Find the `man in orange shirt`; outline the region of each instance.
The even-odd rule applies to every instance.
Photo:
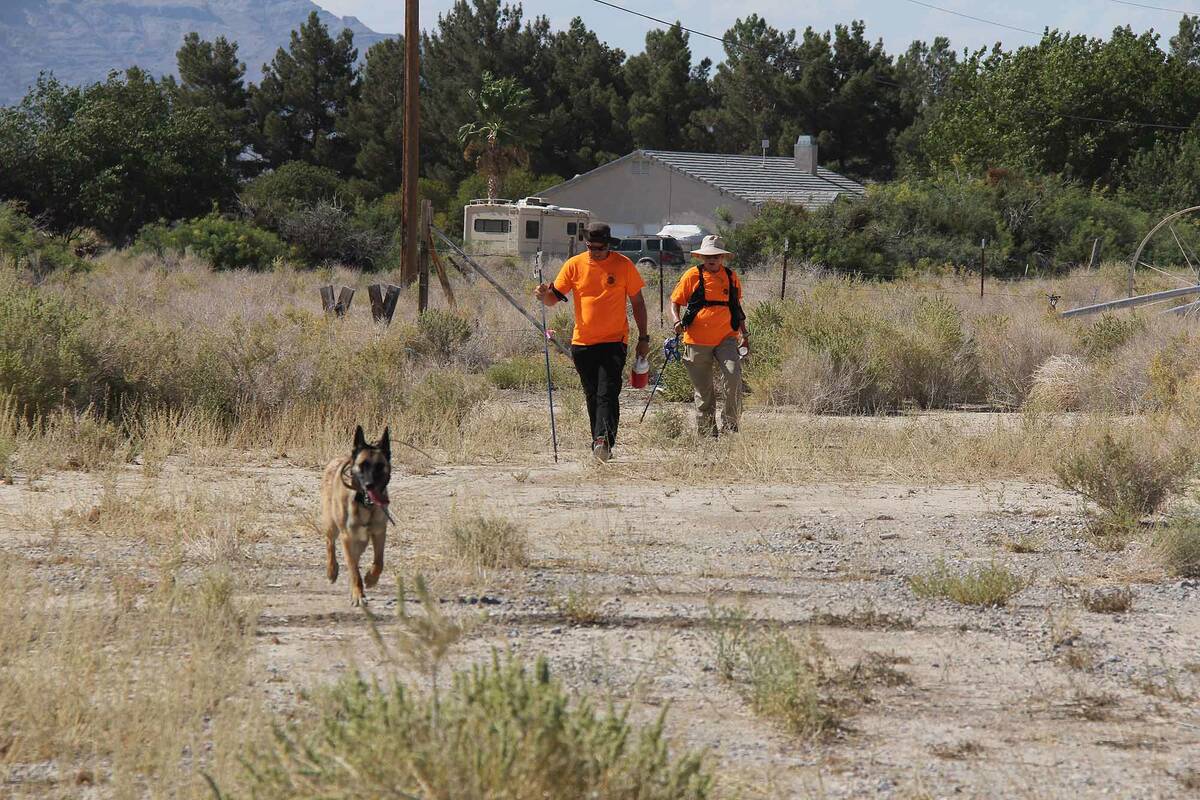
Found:
[[[585,393],[591,426],[593,455],[600,461],[608,461],[615,443],[619,417],[619,398],[627,352],[628,325],[625,306],[628,299],[639,331],[636,353],[641,357],[648,353],[647,313],[642,291],[644,282],[632,261],[621,253],[611,252],[610,248],[621,241],[611,236],[609,225],[596,223],[589,226],[586,235],[587,251],[566,261],[553,283],[541,283],[535,290],[535,297],[549,307],[566,300],[569,293],[573,296],[575,324],[572,345],[574,362]]]
[[[718,436],[715,411],[717,397],[716,376],[721,374],[724,386],[724,402],[721,425],[722,432],[737,432],[739,424],[742,400],[741,357],[738,342],[739,333],[747,356],[749,351],[749,337],[741,305],[742,288],[736,274],[725,265],[725,259],[733,254],[723,248],[720,236],[705,236],[701,247],[690,254],[700,257],[702,263],[684,273],[671,295],[671,313],[676,333],[683,333],[682,359],[694,387],[698,410],[697,424],[700,435]]]

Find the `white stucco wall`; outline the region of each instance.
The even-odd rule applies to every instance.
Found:
[[[625,158],[568,182],[542,191],[538,195],[557,205],[588,209],[595,221],[609,223],[615,235],[654,234],[665,224],[693,224],[714,232],[718,223],[716,212],[718,208],[726,208],[738,222],[752,215],[754,210],[751,205],[702,182],[677,172],[652,159]]]

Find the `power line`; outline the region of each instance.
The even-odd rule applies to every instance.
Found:
[[[1023,28],[983,18],[941,7],[917,0],[906,0],[906,2],[945,13],[998,27],[1039,36],[1041,32]]]
[[[682,31],[719,42],[728,47],[736,49],[746,49],[742,45],[727,38],[683,26],[678,22],[672,22],[603,0],[592,0],[598,4],[658,23],[669,28],[678,25]],[[871,78],[878,83],[896,88],[903,88],[901,84],[882,78],[872,73]],[[793,59],[787,59],[787,62],[797,66],[803,67],[811,63]],[[836,72],[831,65],[816,65],[827,68],[832,72]]]
[[[1102,124],[1184,131],[1189,130],[1190,126],[1123,120],[1118,120],[1058,112],[1047,109],[1044,113],[1070,119]],[[603,0],[593,0],[593,2],[670,27],[680,24],[649,15]],[[983,22],[1013,29],[1018,31],[1040,35],[1033,31],[999,23],[931,5],[918,0],[905,0],[907,2]],[[736,49],[740,45],[725,38],[702,31],[680,26],[681,30],[723,43]],[[871,75],[876,82],[895,88],[904,88],[901,84]],[[1132,5],[1137,3],[1128,3],[1124,0],[1113,0],[1113,2],[1125,2]],[[803,62],[791,61],[802,66]]]
[[[1128,0],[1110,0],[1112,2],[1128,6],[1138,7],[1144,9],[1155,10],[1172,13],[1193,16],[1200,14],[1200,11],[1189,11],[1169,8],[1135,2]]]

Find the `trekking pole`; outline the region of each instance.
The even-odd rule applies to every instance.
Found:
[[[550,361],[549,356],[549,343],[551,335],[547,328],[545,303],[539,301],[541,306],[541,313],[544,353],[551,426],[554,461],[558,464],[556,427],[554,410]],[[542,251],[538,250],[535,257],[537,268],[537,276],[539,285],[543,283],[542,260]]]
[[[679,349],[679,334],[674,337],[664,340],[664,363],[657,376],[656,381],[650,393],[640,419],[639,423],[644,422],[644,418],[661,383],[667,368],[672,360],[679,360],[680,356]]]

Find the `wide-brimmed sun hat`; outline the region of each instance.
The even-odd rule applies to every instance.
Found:
[[[691,255],[707,256],[720,255],[735,255],[731,252],[723,249],[723,239],[718,235],[708,235],[703,238],[701,246],[697,249],[690,252]]]

